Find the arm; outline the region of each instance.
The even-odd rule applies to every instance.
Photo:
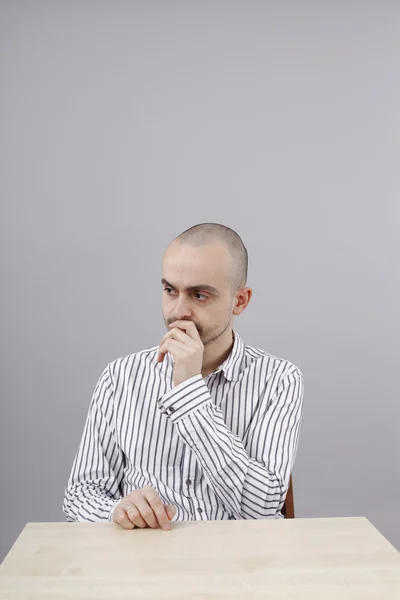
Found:
[[[265,400],[253,416],[250,424],[245,447],[242,441],[227,428],[220,410],[213,403],[208,389],[201,375],[196,375],[172,389],[159,400],[159,407],[175,425],[180,436],[196,455],[208,483],[228,511],[237,518],[254,519],[275,516],[283,506],[288,487],[290,475],[296,453],[302,412],[303,378],[299,370],[292,365],[281,378],[273,397]]]
[[[122,479],[124,464],[123,454],[116,441],[113,431],[113,390],[108,367],[102,374],[96,386],[90,406],[83,434],[66,488],[63,509],[68,521],[97,521],[110,520],[112,510],[120,500],[121,496],[119,486]]]

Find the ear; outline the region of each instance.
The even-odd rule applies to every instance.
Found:
[[[243,288],[239,288],[235,295],[233,311],[233,314],[236,316],[240,314],[245,310],[249,303],[253,293],[253,289],[245,287]]]

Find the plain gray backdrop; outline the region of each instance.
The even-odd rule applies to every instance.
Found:
[[[297,517],[365,515],[395,546],[400,547],[399,403],[400,213],[400,4],[395,1],[141,1],[1,1],[1,313],[1,558],[9,549],[27,521],[64,521],[61,508],[65,486],[79,442],[93,390],[104,367],[115,358],[158,344],[165,330],[161,315],[161,257],[168,242],[187,227],[203,221],[222,222],[238,231],[250,251],[249,284],[255,292],[250,306],[234,325],[247,343],[297,363],[305,377],[305,410],[294,476]]]

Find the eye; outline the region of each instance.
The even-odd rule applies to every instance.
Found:
[[[204,301],[208,299],[208,297],[206,295],[199,292],[196,292],[195,295],[199,300]],[[200,295],[203,298],[199,298]]]
[[[167,295],[171,295],[170,292],[171,291],[172,291],[174,290],[170,287],[165,287],[164,290],[167,294]]]

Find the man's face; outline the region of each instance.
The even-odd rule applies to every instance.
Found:
[[[213,341],[223,334],[232,321],[234,301],[232,286],[232,280],[233,270],[232,259],[226,246],[216,242],[198,246],[177,242],[172,242],[165,254],[162,267],[162,306],[164,321],[167,328],[176,320],[188,320],[193,322],[196,326],[204,346]]]

